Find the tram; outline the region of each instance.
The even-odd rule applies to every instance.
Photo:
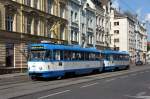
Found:
[[[66,75],[70,75],[74,74],[76,75],[85,74],[93,72],[101,72],[103,69],[103,61],[100,57],[102,52],[94,48],[81,48],[80,46],[74,45],[63,45],[47,43],[40,43],[38,44],[31,44],[29,47],[29,53],[28,66],[28,70],[29,76],[33,79],[34,77],[34,79],[38,77],[46,78],[57,77],[62,77]]]
[[[125,69],[129,69],[129,63],[130,65],[129,57],[129,53],[125,51],[119,51],[109,50],[105,50],[101,52],[104,54],[102,54],[104,61],[104,70],[107,71],[111,71]]]

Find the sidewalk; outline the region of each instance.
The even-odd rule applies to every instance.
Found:
[[[27,76],[29,74],[26,72],[24,73],[17,73],[5,74],[0,75],[0,79],[10,78],[14,77],[23,76]],[[130,69],[136,68],[140,68],[144,66],[144,67],[148,67],[146,65],[138,66],[136,66],[132,64],[131,66],[130,64]]]
[[[9,78],[21,76],[24,76],[28,74],[26,73],[13,73],[11,74],[6,74],[0,75],[0,79]]]

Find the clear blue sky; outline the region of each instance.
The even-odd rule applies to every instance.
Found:
[[[148,28],[148,35],[149,33],[148,39],[150,42],[150,0],[112,0],[113,4],[114,7],[119,8],[123,11],[126,11],[127,10],[133,13],[134,14],[138,14],[139,17],[141,21],[148,21],[149,23],[147,30]]]

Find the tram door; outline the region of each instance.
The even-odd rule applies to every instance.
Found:
[[[6,44],[6,66],[11,67],[15,66],[14,65],[14,44]]]

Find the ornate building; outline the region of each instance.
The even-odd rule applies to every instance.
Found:
[[[67,0],[0,0],[0,53],[1,51],[0,58],[0,70],[9,69],[17,69],[21,70],[26,69],[27,65],[27,45],[32,43],[39,42],[42,40],[49,40],[53,42],[62,43],[68,43],[68,34],[67,25],[68,23],[66,18],[67,10],[66,6],[67,4]]]

